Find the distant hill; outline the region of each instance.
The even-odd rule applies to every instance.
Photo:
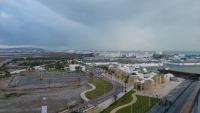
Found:
[[[18,48],[2,48],[1,47],[0,52],[46,52],[49,51],[42,48],[40,48],[26,47],[22,47]]]

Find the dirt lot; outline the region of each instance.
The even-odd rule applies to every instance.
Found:
[[[0,113],[28,113],[26,112],[33,113],[40,113],[41,111],[41,100],[44,96],[45,97],[47,98],[48,106],[48,113],[54,113],[67,108],[68,104],[68,100],[70,106],[73,106],[80,103],[82,101],[80,97],[80,93],[91,88],[87,85],[86,84],[89,78],[88,76],[84,76],[84,74],[66,73],[64,74],[60,72],[56,72],[58,73],[51,73],[51,75],[48,73],[44,73],[42,74],[43,78],[40,82],[36,78],[39,74],[37,73],[27,74],[16,76],[11,83],[12,86],[16,85],[16,80],[17,82],[17,86],[15,87],[8,87],[9,79],[10,78],[2,79],[0,81]],[[81,78],[80,86],[77,85],[77,78]],[[50,88],[48,82],[50,79],[52,83],[51,82]]]
[[[76,73],[58,72],[36,72],[34,73],[25,73],[18,75],[14,77],[13,78],[11,84],[10,82],[10,86],[17,86],[17,88],[42,88],[52,86],[70,86],[80,84],[84,84],[88,82],[89,78],[87,75],[86,77],[84,73],[80,74]],[[80,82],[78,82],[78,80],[80,77]]]

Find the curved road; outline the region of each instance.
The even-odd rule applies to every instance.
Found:
[[[103,79],[112,83],[113,85],[114,86],[112,91],[95,99],[93,99],[76,107],[71,109],[70,112],[71,112],[77,109],[87,105],[89,104],[93,104],[91,105],[95,106],[111,98],[115,95],[119,94],[122,90],[121,87],[122,89],[122,84],[119,84],[121,83],[115,81],[111,79],[106,77],[102,77],[101,79]],[[96,77],[100,76],[102,75],[98,74],[98,73],[96,70],[94,71],[93,72]]]

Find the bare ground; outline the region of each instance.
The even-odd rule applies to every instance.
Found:
[[[83,101],[80,97],[80,93],[91,88],[83,82],[82,81],[81,86],[73,85],[61,87],[58,87],[54,88],[53,84],[49,89],[48,87],[42,88],[35,88],[29,87],[32,89],[27,88],[26,84],[24,87],[26,88],[23,88],[23,86],[11,88],[8,87],[9,79],[10,78],[3,78],[5,79],[0,79],[0,113],[40,113],[41,111],[41,101],[43,97],[47,97],[48,107],[48,113],[55,113],[61,110],[68,108],[68,100],[69,102],[69,106],[73,106],[79,104]],[[14,95],[9,95],[9,94],[13,94]]]

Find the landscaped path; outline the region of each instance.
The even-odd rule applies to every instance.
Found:
[[[83,100],[87,102],[88,101],[90,100],[84,95],[88,92],[96,89],[96,86],[92,85],[94,84],[86,83],[88,84],[93,88],[88,90],[87,90],[81,93],[80,95]]]
[[[112,110],[110,113],[115,113],[119,110],[125,107],[129,106],[133,104],[137,101],[137,99],[136,94],[138,93],[133,93],[132,95],[133,99],[130,103],[120,106]]]

